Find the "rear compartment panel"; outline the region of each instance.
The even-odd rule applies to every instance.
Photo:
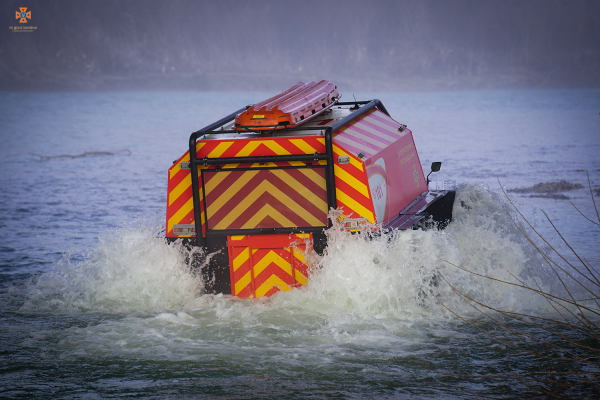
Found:
[[[227,238],[231,280],[232,294],[241,297],[256,297],[269,296],[279,291],[286,291],[293,288],[306,285],[308,278],[308,268],[304,261],[304,253],[312,241],[312,236],[308,234],[294,234],[286,235],[281,234],[277,235],[257,235],[231,236]]]
[[[205,202],[208,219],[208,229],[214,230],[310,227],[327,226],[327,195],[325,182],[325,169],[321,167],[307,168],[228,170],[203,170],[202,175],[205,191]]]
[[[325,151],[324,137],[319,136],[310,137],[278,138],[270,138],[239,140],[207,140],[197,142],[196,149],[198,158],[262,156],[321,153]],[[188,237],[193,235],[179,235],[173,232],[173,227],[177,224],[186,224],[191,225],[195,224],[193,208],[193,198],[190,169],[182,169],[181,164],[190,161],[189,150],[172,165],[169,171],[167,217],[166,224],[167,228],[166,237]],[[223,165],[222,169],[252,169],[280,167],[302,167],[307,165],[303,162],[280,162],[282,163],[229,164]],[[202,227],[203,235],[206,234],[204,195],[204,191],[200,189]],[[204,170],[216,170],[214,166],[198,166],[199,178]],[[314,166],[325,165],[326,161],[313,162]],[[307,175],[314,175],[312,172]],[[317,171],[317,167],[312,171]],[[312,177],[318,181],[316,177]]]

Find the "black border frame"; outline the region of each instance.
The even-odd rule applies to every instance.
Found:
[[[208,218],[204,175],[208,172],[216,173],[230,171],[248,171],[263,170],[318,169],[325,169],[325,190],[327,191],[328,185],[327,166],[319,164],[315,165],[308,164],[303,166],[278,166],[272,167],[242,168],[202,169],[201,174],[203,200],[203,204],[205,212],[206,228],[206,232],[205,236],[225,236],[244,235],[261,234],[284,233],[295,233],[320,231],[327,227],[327,224],[315,227],[314,226],[302,227],[267,228],[243,229],[237,229],[217,230],[208,228]]]

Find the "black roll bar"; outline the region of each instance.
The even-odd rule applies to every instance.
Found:
[[[195,222],[195,229],[197,245],[205,247],[206,243],[202,233],[202,226],[199,195],[198,172],[194,162],[196,159],[196,141],[198,137],[227,123],[234,119],[236,115],[248,109],[252,105],[248,105],[213,123],[198,131],[194,132],[190,135],[189,144],[190,161],[192,185],[194,214]]]
[[[196,152],[196,141],[200,136],[217,133],[232,133],[237,131],[213,131],[233,120],[236,115],[247,110],[251,105],[244,107],[190,135],[189,144],[190,164],[192,184],[195,227],[197,245],[206,246],[206,240],[202,232],[202,226],[200,206],[198,170],[199,165],[231,164],[235,163],[284,162],[298,161],[305,162],[327,160],[326,171],[326,184],[328,209],[337,208],[332,137],[334,132],[346,124],[376,107],[389,116],[388,112],[379,99],[374,99],[370,101],[341,102],[336,105],[364,105],[339,121],[325,129],[325,153],[268,156],[211,158],[205,157],[198,160]],[[317,231],[323,228],[307,227],[305,228],[278,228],[266,230],[236,230],[234,234],[251,234],[272,232],[277,233],[285,233]],[[235,231],[227,231],[211,232],[207,231],[206,236],[222,235],[226,233],[232,233]],[[324,130],[319,127],[296,127],[292,130]]]

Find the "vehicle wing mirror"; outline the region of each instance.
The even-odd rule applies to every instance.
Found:
[[[432,162],[431,167],[431,171],[427,176],[426,181],[427,179],[427,185],[429,185],[429,175],[431,175],[431,173],[440,171],[442,163],[443,162]]]

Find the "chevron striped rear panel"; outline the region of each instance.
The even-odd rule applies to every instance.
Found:
[[[203,170],[202,175],[204,182],[207,220],[209,230],[273,228],[314,227],[327,226],[327,198],[325,174],[325,168],[316,167],[314,168],[230,170]]]

